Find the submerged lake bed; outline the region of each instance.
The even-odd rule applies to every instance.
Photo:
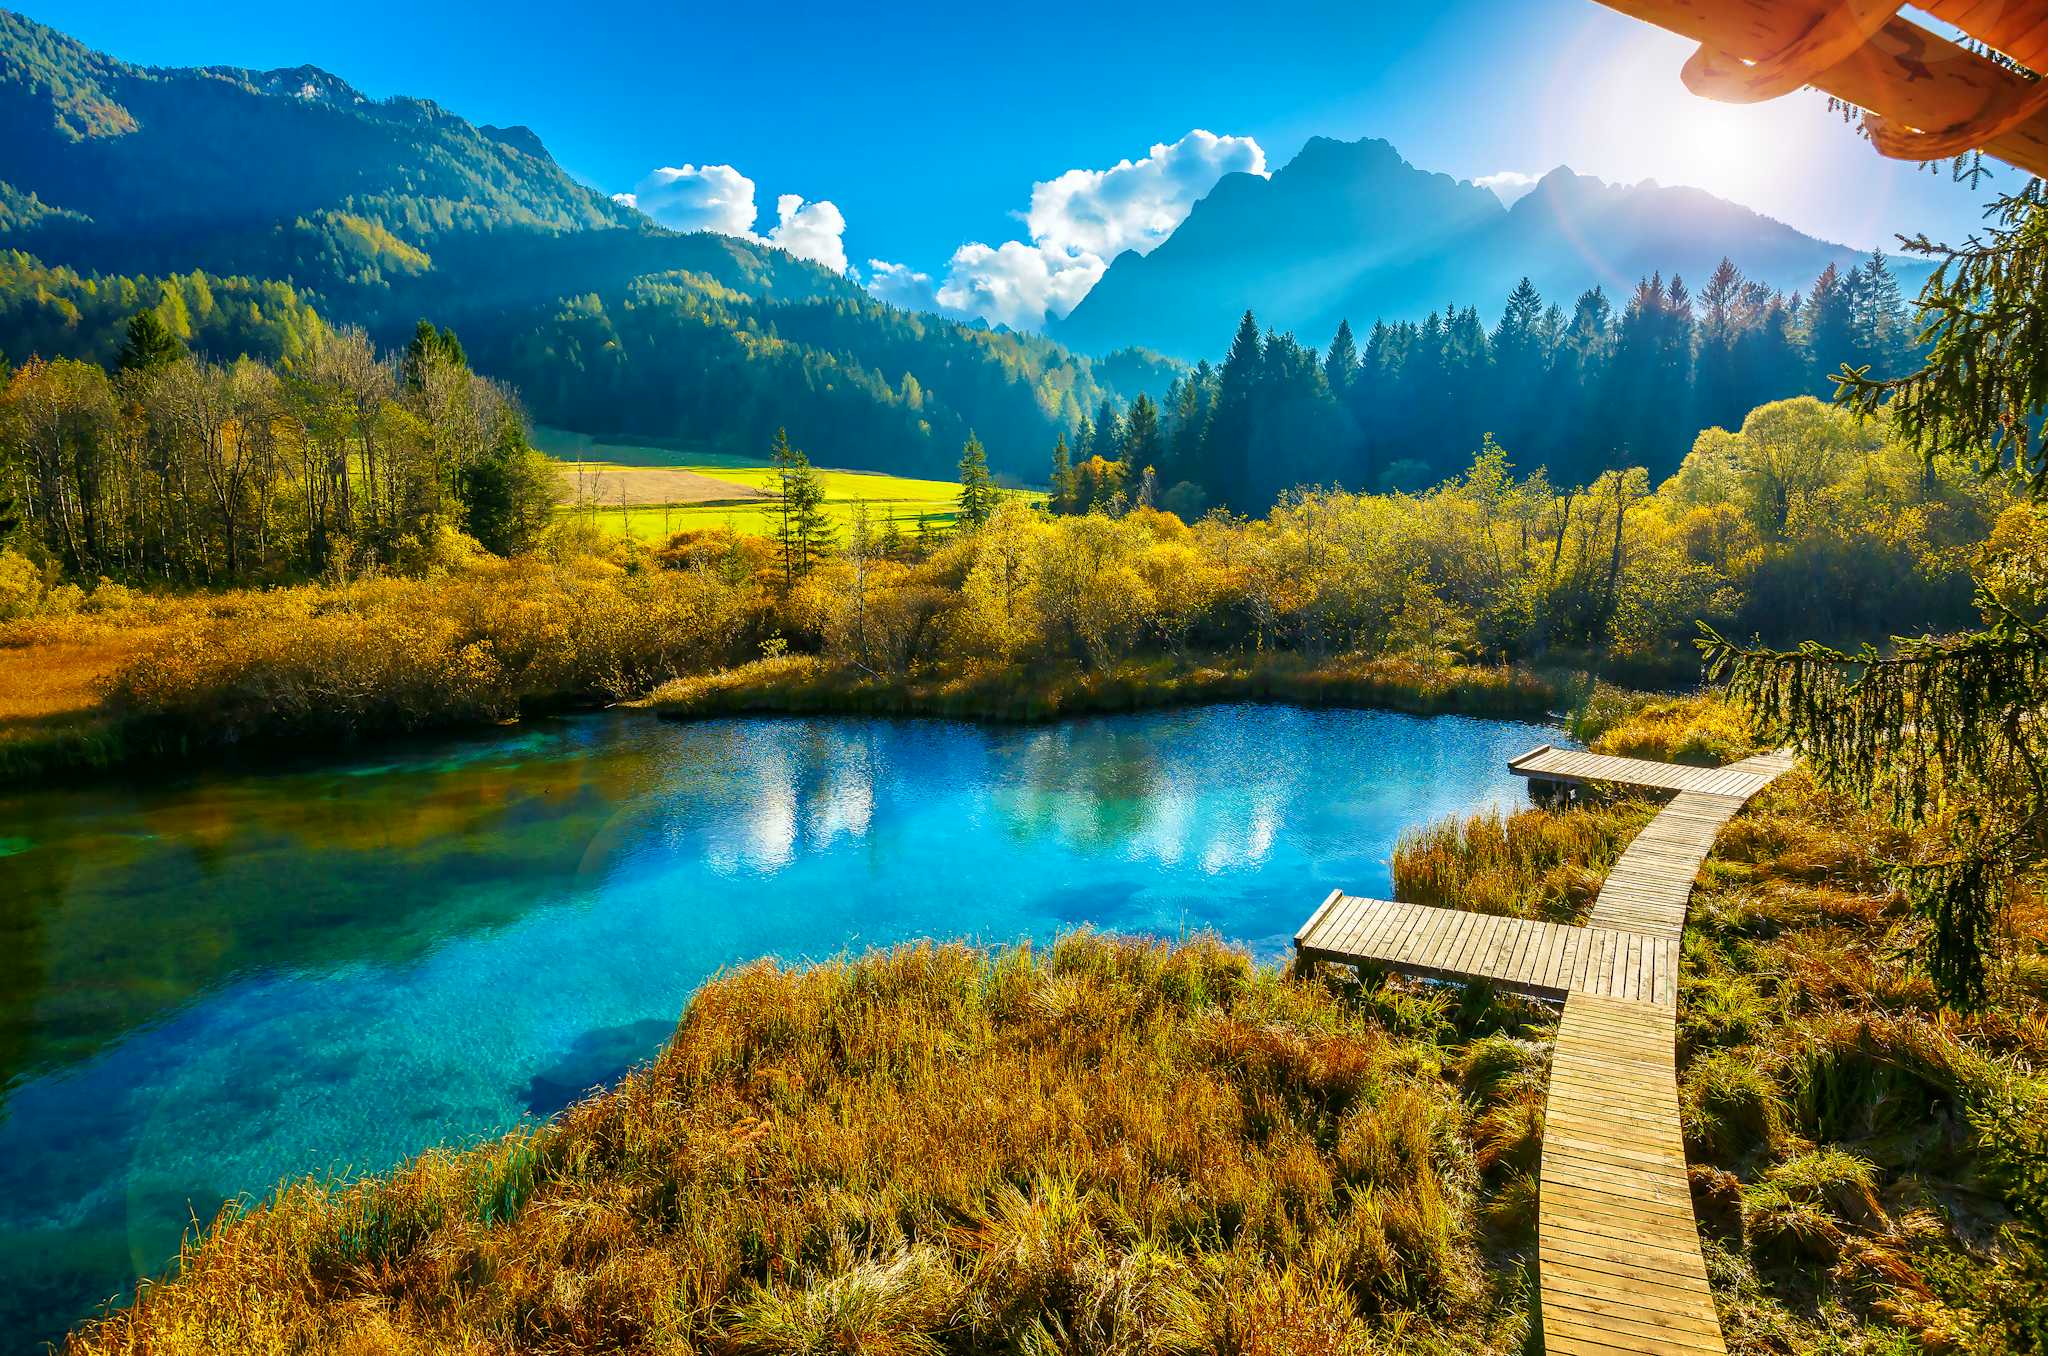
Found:
[[[627,712],[549,720],[490,737],[431,741],[314,767],[194,777],[160,787],[63,789],[0,798],[0,1336],[9,1350],[56,1336],[99,1302],[167,1264],[188,1221],[297,1176],[377,1171],[434,1144],[468,1142],[551,1113],[657,1052],[695,988],[716,971],[766,955],[795,963],[920,937],[1045,941],[1076,926],[1173,936],[1207,929],[1272,959],[1329,888],[1385,894],[1390,851],[1403,829],[1520,800],[1506,759],[1559,733],[1535,724],[1349,710],[1230,705],[1021,728],[869,719],[753,719],[674,724]]]

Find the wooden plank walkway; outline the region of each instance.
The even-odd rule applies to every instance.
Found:
[[[1334,890],[1294,937],[1300,959],[1376,965],[1427,979],[1485,979],[1507,990],[1563,1002],[1548,1083],[1539,1183],[1539,1314],[1546,1356],[1650,1356],[1655,1353],[1726,1356],[1693,1216],[1679,1116],[1675,1050],[1678,951],[1693,882],[1718,833],[1749,799],[1793,763],[1787,755],[1770,754],[1709,770],[1551,749],[1547,746],[1510,762],[1512,770],[1539,781],[1619,784],[1676,794],[1617,858],[1582,928],[1354,897]]]
[[[1503,990],[1560,1003],[1574,991],[1667,1005],[1675,1001],[1678,938],[1649,938],[1625,929],[1580,927],[1350,896],[1335,892],[1294,938],[1300,959],[1376,965],[1417,978],[1454,981],[1484,978]]]

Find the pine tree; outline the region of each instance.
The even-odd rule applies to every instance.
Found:
[[[1157,406],[1147,394],[1140,393],[1133,403],[1125,425],[1122,457],[1134,475],[1145,468],[1156,468],[1163,450]]]
[[[800,574],[808,575],[815,565],[834,550],[837,542],[837,528],[825,507],[826,497],[822,482],[806,456],[800,450],[797,454],[798,486],[797,503],[794,521],[799,547]]]
[[[1105,396],[1099,407],[1094,426],[1094,439],[1089,449],[1089,455],[1101,457],[1104,461],[1117,461],[1123,459],[1123,421],[1111,399]]]
[[[1870,376],[1881,380],[1900,375],[1905,370],[1909,355],[1906,310],[1897,282],[1889,268],[1887,259],[1881,250],[1874,250],[1861,268],[1861,287],[1853,297],[1850,320],[1853,352],[1850,359],[1853,366],[1870,366]]]
[[[1962,634],[1897,640],[1886,650],[1839,651],[1810,642],[1790,653],[1739,645],[1707,629],[1702,643],[1710,673],[1756,714],[1766,738],[1795,743],[1818,781],[1936,842],[1895,865],[1895,877],[1928,927],[1921,955],[1942,999],[1965,1009],[1983,1005],[1995,924],[2016,881],[2039,866],[2048,850],[2048,598],[2030,564],[2003,571],[1994,558],[1980,577],[1977,603],[1987,626]],[[1892,428],[1931,458],[1954,459],[2019,482],[2038,505],[2048,498],[2048,459],[2037,434],[2048,408],[2048,348],[2037,341],[2048,307],[2048,193],[2039,179],[1995,205],[1993,225],[1956,248],[1916,239],[1909,248],[1942,261],[1920,296],[1931,345],[1923,366],[1889,379],[1851,371],[1839,380],[1839,398],[1866,415],[1888,407]],[[1814,363],[1821,368],[1843,327],[1841,287],[1831,268],[1813,290]]]
[[[1064,433],[1060,433],[1057,438],[1052,460],[1051,491],[1049,507],[1054,514],[1065,514],[1072,511],[1074,491],[1072,459]]]
[[[123,370],[146,370],[171,364],[186,356],[185,346],[165,324],[155,309],[143,309],[132,316],[127,324],[125,340],[118,357],[118,365]]]
[[[423,317],[417,322],[414,334],[405,351],[401,365],[402,374],[408,387],[416,391],[424,387],[428,370],[433,364],[444,363],[461,370],[468,370],[466,354],[452,329],[436,327]]]
[[[1832,396],[1834,385],[1830,378],[1855,356],[1856,340],[1849,288],[1836,266],[1830,263],[1815,282],[1805,304],[1806,346],[1810,361],[1809,393],[1825,397]]]
[[[1172,407],[1169,463],[1171,483],[1194,482],[1200,475],[1204,459],[1204,447],[1208,432],[1210,404],[1214,386],[1214,372],[1204,359],[1181,385],[1179,395]]]
[[[1745,324],[1746,281],[1730,259],[1723,257],[1700,294],[1701,310],[1695,368],[1696,421],[1710,427],[1738,428],[1742,417],[1754,405],[1745,402],[1746,391],[1738,363],[1738,347]]]
[[[1525,449],[1533,437],[1538,390],[1547,371],[1547,352],[1542,333],[1544,303],[1530,279],[1524,276],[1510,295],[1491,338],[1491,351],[1494,371],[1492,399],[1505,416],[1500,420],[1512,445]]]
[[[1359,357],[1353,333],[1347,319],[1340,319],[1338,328],[1332,339],[1324,363],[1325,380],[1332,397],[1342,403],[1347,403],[1350,389],[1359,372]]]
[[[975,434],[971,430],[963,447],[959,466],[961,486],[957,519],[963,531],[975,530],[986,524],[992,516],[996,505],[996,491],[991,479],[984,448]]]
[[[1246,310],[1219,374],[1217,397],[1200,477],[1191,477],[1216,500],[1243,507],[1247,504],[1248,466],[1255,413],[1254,404],[1264,365],[1264,344],[1253,312]]]
[[[784,428],[779,428],[770,452],[780,491],[777,506],[777,542],[781,554],[785,587],[808,575],[816,561],[830,550],[835,533],[824,508],[825,498],[823,486],[804,452],[791,446]]]

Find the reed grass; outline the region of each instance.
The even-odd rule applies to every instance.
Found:
[[[1582,922],[1615,859],[1654,812],[1654,806],[1631,800],[1566,811],[1530,809],[1504,815],[1496,811],[1405,830],[1391,858],[1394,894],[1406,902],[1573,924]]]
[[[1077,663],[964,663],[931,666],[906,674],[878,673],[818,656],[786,655],[664,683],[647,703],[666,718],[689,719],[745,714],[850,714],[939,717],[1025,723],[1082,715],[1233,702],[1360,706],[1423,714],[1460,714],[1504,717],[1541,715],[1559,704],[1561,682],[1529,669],[1484,665],[1441,667],[1403,659],[1338,656],[1317,660],[1275,653],[1193,660],[1164,656],[1126,660],[1092,669]]]
[[[759,962],[712,981],[694,999],[661,1057],[546,1126],[350,1184],[293,1183],[260,1207],[230,1209],[186,1246],[176,1274],[70,1338],[71,1355],[229,1351],[1180,1352],[1502,1352],[1521,1347],[1520,1293],[1486,1274],[1469,1108],[1455,1079],[1456,1055],[1387,1032],[1341,990],[1294,982],[1211,940],[1149,944],[1076,934],[1043,951],[922,944],[801,970]],[[1468,1081],[1526,1086],[1538,1055],[1499,1038],[1461,1061]]]

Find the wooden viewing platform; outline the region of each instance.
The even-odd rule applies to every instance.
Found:
[[[1721,828],[1762,788],[1793,764],[1788,755],[1764,755],[1711,770],[1542,747],[1511,761],[1510,768],[1538,784],[1606,784],[1676,794],[1617,858],[1583,927],[1346,896],[1334,890],[1294,937],[1299,960],[1382,967],[1433,981],[1484,979],[1504,989],[1563,1004],[1550,1069],[1539,1177],[1539,1317],[1546,1356],[1619,1356],[1624,1353],[1725,1353],[1694,1220],[1679,1118],[1675,1055],[1678,951],[1693,881]]]

